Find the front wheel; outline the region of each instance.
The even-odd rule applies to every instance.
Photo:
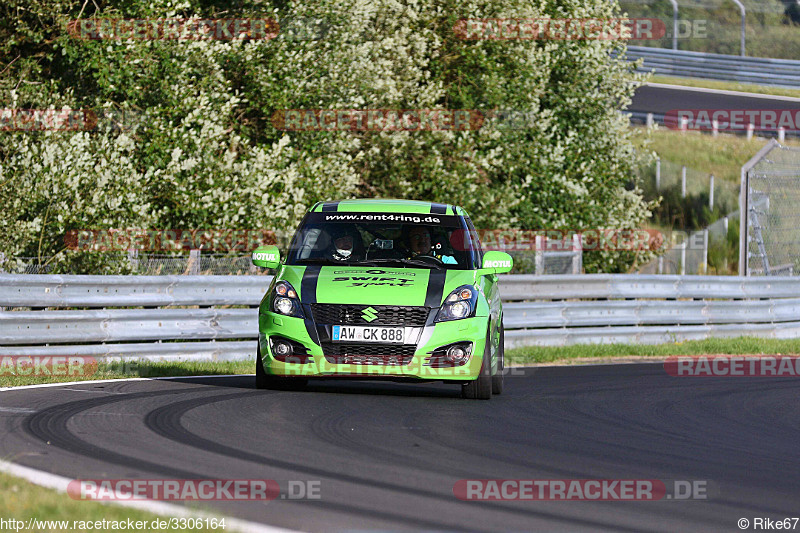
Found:
[[[468,399],[479,399],[486,400],[491,399],[492,391],[491,360],[490,362],[491,352],[491,340],[489,335],[487,335],[481,368],[478,378],[462,385],[462,397]]]
[[[256,374],[255,383],[257,389],[286,390],[301,390],[308,384],[308,379],[304,378],[287,378],[267,375],[264,368],[260,348],[260,341],[258,344],[256,360]]]
[[[497,367],[497,371],[492,377],[492,393],[496,395],[502,394],[504,386],[504,328],[502,324],[500,325]]]

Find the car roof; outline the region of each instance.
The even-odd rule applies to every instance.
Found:
[[[413,200],[391,199],[348,199],[344,200],[319,202],[310,209],[311,212],[331,211],[348,212],[378,212],[393,213],[391,212],[422,214],[440,214],[468,216],[465,210],[455,205]]]

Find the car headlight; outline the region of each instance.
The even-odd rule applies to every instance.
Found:
[[[304,318],[300,301],[296,292],[290,283],[284,281],[280,281],[274,286],[271,309],[275,312],[287,316],[291,316],[300,318]]]
[[[470,285],[464,285],[451,292],[445,300],[436,318],[436,322],[464,319],[473,316],[475,312],[478,292],[476,288]]]

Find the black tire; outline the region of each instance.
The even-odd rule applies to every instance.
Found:
[[[257,389],[265,389],[291,391],[302,390],[308,383],[308,378],[286,378],[267,375],[264,368],[260,350],[260,342],[257,349],[256,362],[256,376],[255,383]]]
[[[255,370],[255,384],[257,389],[268,389],[268,377],[265,372],[264,368],[261,354],[260,349],[260,341],[257,341],[258,345],[255,364],[256,369]]]
[[[478,378],[462,385],[462,397],[466,399],[476,399],[487,400],[491,399],[492,392],[491,360],[490,362],[491,353],[490,336],[487,335],[481,368]]]
[[[504,328],[501,322],[499,335],[498,358],[496,373],[492,377],[492,394],[497,395],[502,394],[504,387]]]

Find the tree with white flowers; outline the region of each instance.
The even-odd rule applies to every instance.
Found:
[[[531,2],[512,0],[488,2],[337,1],[268,4],[254,0],[229,8],[191,0],[77,2],[70,0],[13,0],[22,6],[0,7],[1,15],[15,24],[0,30],[0,92],[8,108],[104,109],[128,118],[123,130],[103,124],[91,132],[21,132],[0,134],[0,198],[8,215],[0,224],[0,250],[8,255],[56,255],[64,269],[103,271],[102,258],[63,251],[64,233],[82,228],[262,228],[291,231],[307,208],[317,200],[362,196],[388,196],[456,203],[468,209],[479,228],[637,228],[650,213],[632,179],[635,159],[626,120],[619,112],[640,80],[623,60],[610,58],[612,49],[624,50],[623,42],[608,40],[464,40],[455,29],[459,19],[615,17],[614,2]],[[283,28],[273,40],[80,40],[68,35],[66,20],[78,18],[274,18]],[[472,109],[491,119],[472,131],[287,131],[274,127],[272,115],[286,109]],[[634,259],[630,253],[586,253],[587,270],[626,270]]]

